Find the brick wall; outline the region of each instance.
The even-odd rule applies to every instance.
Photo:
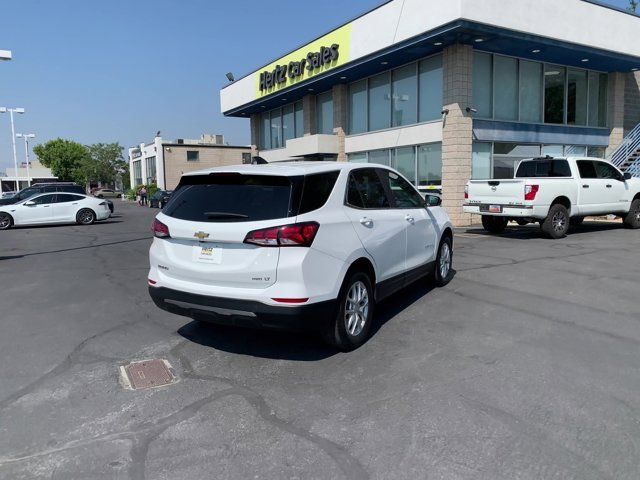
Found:
[[[164,147],[165,178],[166,188],[170,190],[175,188],[179,182],[180,178],[183,173],[209,168],[221,166],[242,164],[242,153],[251,153],[251,148],[225,147],[206,147],[194,145],[192,146],[181,146],[169,145]],[[199,151],[199,161],[195,162],[187,161],[187,151]]]
[[[347,85],[342,84],[333,86],[332,94],[333,98],[334,127],[333,131],[338,136],[338,152],[337,161],[346,161],[347,157],[345,151],[345,139],[346,135],[348,118],[348,89]]]
[[[443,204],[455,226],[466,226],[471,224],[471,215],[463,213],[464,193],[464,188],[471,176],[472,140],[472,119],[466,112],[466,108],[472,105],[472,82],[473,50],[471,46],[461,45],[452,45],[443,51],[443,68],[444,84],[443,89],[444,107],[449,110],[443,125],[442,159],[443,163],[442,178]]]

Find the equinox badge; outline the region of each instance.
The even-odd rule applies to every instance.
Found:
[[[202,241],[210,236],[209,234],[201,231],[194,233],[194,237],[195,237],[200,241]]]

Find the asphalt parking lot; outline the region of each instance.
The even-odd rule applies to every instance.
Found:
[[[146,282],[150,222],[155,211],[117,202],[115,219],[87,227],[65,226],[16,229],[0,233],[0,479],[194,479],[198,478],[331,479],[638,479],[640,455],[640,232],[605,223],[588,223],[562,241],[543,240],[536,227],[514,228],[501,237],[489,237],[474,229],[458,232],[455,248],[456,277],[446,288],[433,290],[421,282],[378,306],[376,335],[359,350],[346,354],[329,351],[310,336],[209,327],[158,310],[148,298]],[[134,359],[165,358],[173,365],[179,382],[162,388],[128,391],[119,384],[118,367]]]

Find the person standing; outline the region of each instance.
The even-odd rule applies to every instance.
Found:
[[[146,206],[147,204],[147,191],[145,186],[141,186],[143,187],[139,190],[140,200],[140,205],[142,206]]]

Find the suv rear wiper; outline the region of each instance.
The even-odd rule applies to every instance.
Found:
[[[204,212],[204,215],[208,217],[209,219],[220,218],[248,218],[248,215],[234,213],[226,212]]]

